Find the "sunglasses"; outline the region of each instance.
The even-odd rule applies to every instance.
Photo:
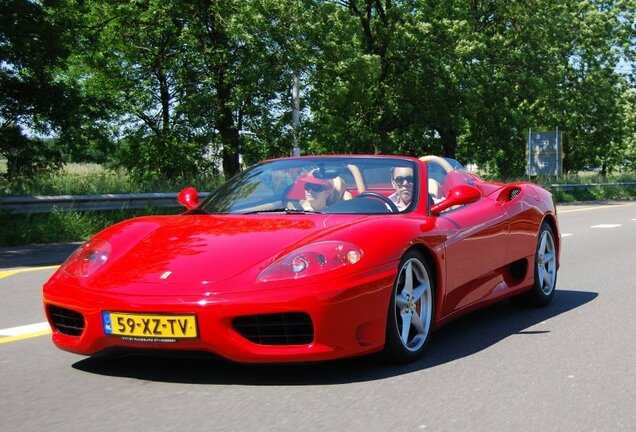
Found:
[[[320,185],[310,183],[306,183],[305,186],[305,190],[306,190],[313,193],[317,193],[322,192],[328,190],[328,187]]]
[[[396,184],[400,185],[405,183],[405,182],[409,183],[413,183],[413,176],[398,176],[393,179]]]

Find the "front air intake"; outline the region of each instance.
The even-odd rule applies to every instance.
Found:
[[[64,308],[52,305],[48,305],[48,312],[53,324],[54,329],[60,333],[70,336],[80,336],[84,329],[85,323],[84,318],[80,313]]]
[[[245,316],[234,318],[233,325],[237,332],[247,339],[254,343],[264,345],[303,345],[311,343],[314,338],[314,334],[313,325],[310,316],[305,313],[298,312],[294,313],[283,313]]]

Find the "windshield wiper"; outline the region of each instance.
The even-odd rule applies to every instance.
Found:
[[[270,213],[274,213],[297,214],[322,214],[324,212],[300,209],[282,208],[265,209],[261,210],[257,210],[244,213],[242,214],[249,214]]]

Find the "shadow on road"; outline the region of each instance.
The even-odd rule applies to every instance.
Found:
[[[82,360],[72,365],[75,369],[96,374],[163,382],[209,384],[263,385],[320,385],[370,381],[410,373],[444,364],[471,355],[487,348],[512,335],[521,335],[530,338],[537,334],[549,332],[550,325],[543,326],[541,331],[527,330],[535,325],[570,311],[594,300],[599,294],[590,292],[559,290],[551,304],[546,308],[531,309],[516,307],[507,302],[502,302],[459,319],[435,332],[426,353],[420,361],[405,365],[393,365],[384,363],[376,355],[314,364],[258,365],[237,364],[219,360],[171,358],[142,356],[110,357],[93,357]]]

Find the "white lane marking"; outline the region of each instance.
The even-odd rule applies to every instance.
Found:
[[[614,228],[622,226],[622,224],[600,224],[598,225],[590,226],[590,228],[598,228],[603,229],[610,228]]]
[[[15,327],[4,329],[0,329],[0,336],[7,337],[15,336],[19,336],[31,333],[39,332],[47,330],[51,330],[48,322],[41,322],[39,323]]]
[[[571,233],[565,233],[561,234],[561,236],[562,238],[567,237],[573,236],[573,234]]]

